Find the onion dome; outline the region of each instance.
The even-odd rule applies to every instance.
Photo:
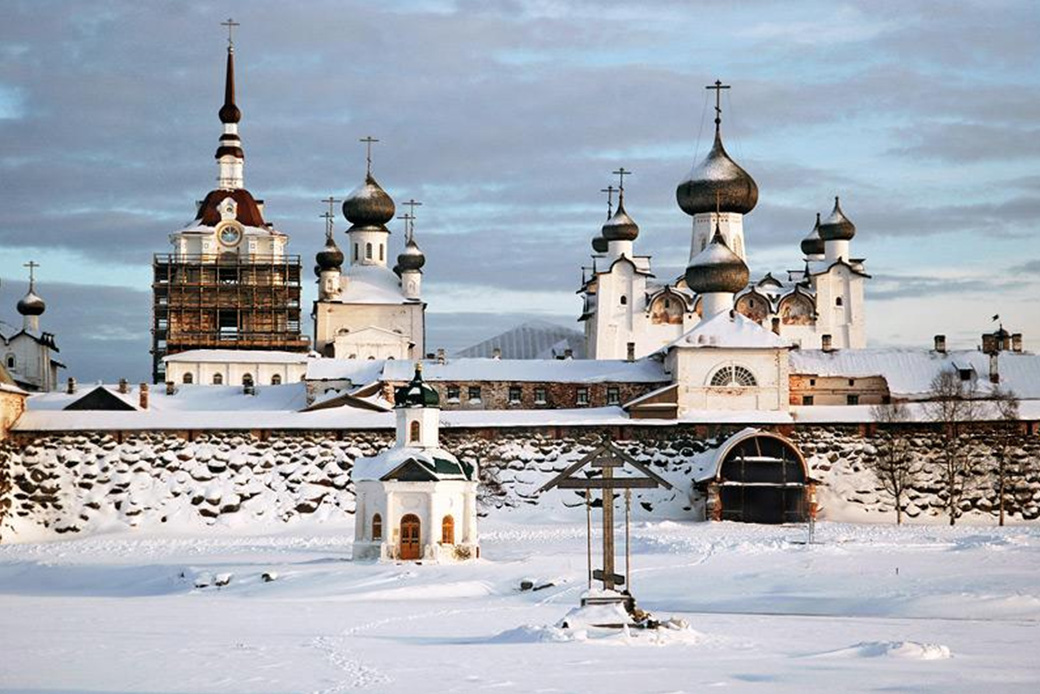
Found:
[[[686,285],[693,291],[699,294],[714,293],[737,293],[747,286],[749,279],[749,269],[742,259],[729,249],[717,226],[715,233],[707,247],[691,260],[685,274]]]
[[[819,213],[817,213],[816,222],[811,232],[801,241],[800,248],[804,255],[808,256],[817,255],[821,255],[825,253],[824,243],[819,233],[821,222]]]
[[[855,226],[844,214],[840,207],[839,199],[836,195],[834,209],[827,219],[820,223],[819,230],[819,235],[823,241],[846,240],[851,240],[854,236],[856,231]]]
[[[639,227],[627,213],[623,207],[623,198],[619,200],[617,209],[613,216],[605,222],[601,229],[601,235],[604,240],[608,242],[613,241],[632,241],[637,238],[639,231]]]
[[[676,198],[681,209],[689,215],[715,211],[747,214],[756,206],[758,198],[758,186],[748,173],[728,156],[723,146],[720,131],[717,126],[713,147],[703,161],[693,167],[689,174],[676,188]]]
[[[422,363],[417,361],[414,377],[409,383],[395,390],[394,400],[395,406],[399,408],[410,407],[439,407],[439,397],[438,392],[422,380]]]
[[[364,183],[353,191],[345,200],[342,207],[344,215],[354,228],[374,227],[386,230],[385,224],[393,219],[396,209],[393,200],[378,183],[372,175],[368,174]]]
[[[323,249],[316,254],[317,270],[320,272],[326,270],[339,270],[343,264],[344,258],[344,254],[336,244],[331,234],[326,237],[326,243]]]
[[[16,307],[19,314],[23,316],[38,316],[44,313],[46,306],[44,300],[35,293],[33,285],[31,283],[27,294],[17,303]]]
[[[609,250],[608,246],[608,242],[602,235],[592,238],[592,247],[594,252],[599,253],[605,253]]]
[[[406,271],[416,271],[421,270],[425,263],[425,256],[413,238],[409,238],[404,250],[397,258],[397,267],[401,272]]]

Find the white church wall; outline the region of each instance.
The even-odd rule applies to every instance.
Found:
[[[789,407],[789,367],[785,349],[729,349],[718,348],[672,349],[666,364],[678,383],[678,404],[680,417],[691,411],[710,410],[745,410],[786,411]],[[711,386],[711,379],[719,369],[727,366],[739,366],[749,370],[755,378],[756,386],[725,387]]]

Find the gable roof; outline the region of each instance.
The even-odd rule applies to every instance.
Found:
[[[67,410],[92,410],[115,411],[131,411],[139,409],[104,386],[98,386],[80,398],[70,403],[62,409]]]
[[[764,328],[754,321],[732,310],[720,313],[706,320],[701,320],[695,327],[679,338],[661,349],[658,353],[670,351],[675,348],[687,349],[692,348],[761,349],[791,349],[791,344],[774,333]]]

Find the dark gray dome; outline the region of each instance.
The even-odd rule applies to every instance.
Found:
[[[603,236],[599,235],[592,239],[592,247],[594,252],[599,253],[606,253],[609,249],[608,242]]]
[[[34,292],[34,288],[30,286],[29,290],[25,296],[18,302],[16,307],[19,314],[26,316],[38,316],[44,313],[46,306],[42,298]]]
[[[749,270],[743,260],[728,248],[717,227],[712,241],[692,260],[686,270],[685,277],[688,288],[699,294],[724,292],[729,293],[737,293],[746,287],[749,279]]]
[[[396,208],[392,198],[387,194],[370,173],[366,178],[365,183],[352,191],[343,203],[342,209],[345,217],[355,228],[374,227],[386,230],[385,226],[394,216]]]
[[[838,196],[836,195],[834,209],[827,219],[821,222],[819,228],[819,234],[822,240],[826,241],[839,240],[850,240],[854,237],[856,229],[854,224],[846,217],[841,209]]]
[[[417,361],[414,377],[408,384],[395,389],[394,395],[395,407],[439,407],[439,396],[436,390],[424,382],[422,378],[422,363]]]
[[[711,150],[702,162],[693,167],[689,174],[678,186],[676,192],[676,199],[683,211],[692,216],[700,213],[716,211],[717,207],[720,212],[729,212],[747,214],[756,206],[758,198],[758,186],[748,173],[728,156],[722,143],[720,132],[716,130],[714,144]]]
[[[633,241],[638,237],[639,231],[639,227],[624,209],[623,200],[619,200],[617,209],[613,216],[605,222],[601,229],[601,236],[607,241]]]
[[[400,271],[419,270],[425,265],[425,256],[414,239],[409,239],[404,250],[397,258],[397,266],[394,271]]]
[[[333,236],[327,236],[325,247],[316,254],[317,266],[319,270],[336,270],[340,269],[344,261],[344,255],[335,242]]]
[[[801,242],[800,247],[804,255],[808,256],[813,255],[821,255],[825,253],[824,243],[819,234],[821,222],[819,213],[817,213],[815,225],[812,230]]]

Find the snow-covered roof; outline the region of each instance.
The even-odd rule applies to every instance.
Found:
[[[795,350],[791,352],[791,373],[851,377],[884,376],[892,395],[900,397],[919,397],[927,394],[935,376],[945,369],[972,368],[977,375],[981,392],[989,392],[993,387],[989,380],[989,356],[979,351],[954,351],[943,353],[933,351],[891,348],[885,349],[836,350],[828,352],[817,350]],[[997,361],[1001,389],[1011,389],[1020,399],[1040,399],[1040,355],[1029,353],[1001,352]]]
[[[16,394],[21,395],[28,395],[28,392],[18,387],[17,385],[0,382],[0,392],[4,392]]]
[[[443,364],[433,360],[423,361],[423,379],[428,382],[445,381],[489,381],[587,383],[614,382],[662,382],[670,379],[659,362],[645,359],[630,362],[623,360],[561,359],[526,360],[514,359],[455,358],[446,360]],[[384,380],[394,382],[410,381],[414,372],[414,362],[407,360],[389,360],[384,364],[383,375]]]
[[[387,267],[379,265],[359,265],[350,265],[343,273],[344,287],[338,302],[353,304],[394,304],[413,303],[406,299],[400,286],[399,278]]]
[[[294,383],[281,385],[257,386],[253,395],[246,395],[242,386],[188,385],[177,385],[174,395],[167,395],[163,385],[149,387],[148,397],[149,405],[148,410],[158,414],[164,413],[187,412],[197,413],[222,412],[295,411],[306,406],[306,392],[304,383]],[[27,402],[29,413],[62,410],[98,387],[103,388],[129,404],[136,406],[139,400],[139,386],[129,385],[127,394],[120,394],[116,385],[83,385],[73,395],[60,391],[32,394]],[[79,411],[80,416],[88,416],[97,412]]]
[[[317,353],[297,353],[275,350],[238,350],[198,349],[178,353],[164,357],[163,362],[192,363],[238,363],[261,364],[304,364],[317,357]]]
[[[356,459],[350,474],[355,482],[363,480],[381,480],[392,477],[394,473],[409,463],[417,464],[425,474],[438,481],[455,480],[472,480],[473,467],[469,465],[464,465],[452,454],[440,448],[392,447],[375,456]]]
[[[743,349],[786,348],[790,347],[790,343],[741,314],[734,311],[724,311],[698,323],[695,327],[679,338],[663,348],[658,352],[666,352],[673,348],[736,348]]]
[[[383,370],[384,360],[346,359],[319,358],[308,361],[305,379],[309,381],[324,380],[345,380],[355,384],[364,384],[379,380]]]

